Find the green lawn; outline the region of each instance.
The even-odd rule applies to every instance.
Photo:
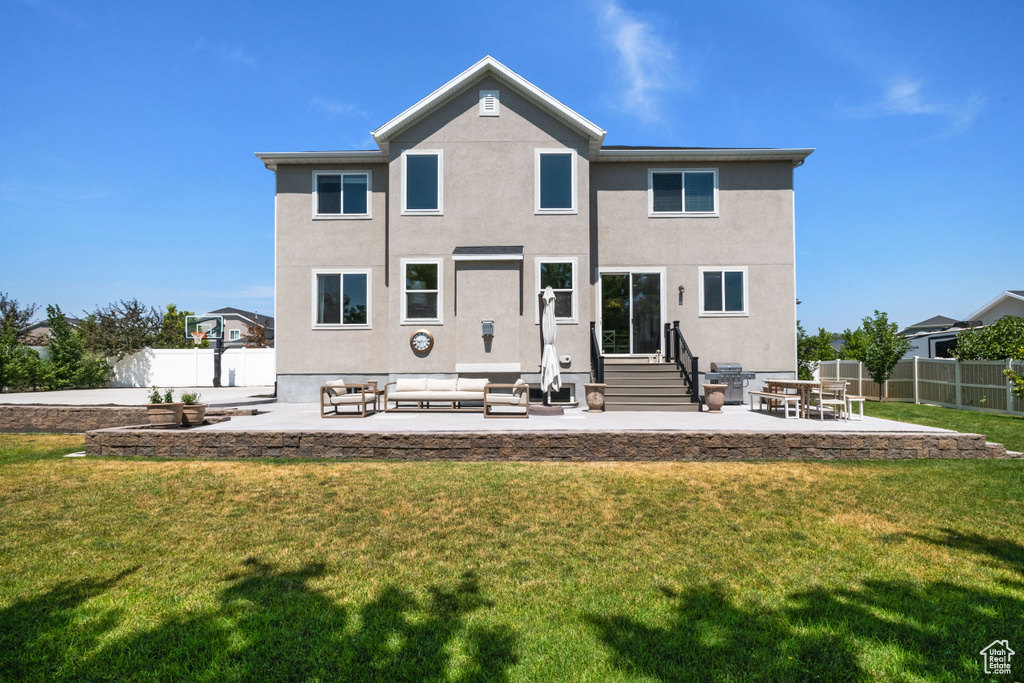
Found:
[[[928,426],[944,428],[966,433],[985,434],[989,442],[1002,443],[1009,450],[1024,452],[1024,418],[1016,416],[985,413],[909,403],[865,401],[865,415]]]
[[[0,680],[332,681],[367,680],[502,681],[984,680],[978,652],[996,638],[1024,648],[1024,462],[968,461],[628,464],[253,462],[150,461],[59,457],[81,447],[81,437],[0,436]],[[1022,678],[1024,659],[1014,660],[1010,681]]]

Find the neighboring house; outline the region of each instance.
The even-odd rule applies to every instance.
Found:
[[[937,316],[908,327],[899,333],[910,339],[911,345],[903,358],[907,359],[915,357],[928,358],[951,358],[957,344],[956,335],[965,330],[980,328],[990,325],[1007,315],[1024,318],[1024,290],[1007,290],[963,320],[956,320],[942,316]]]
[[[34,346],[44,346],[48,343],[51,333],[47,319],[33,323],[22,331],[21,335],[31,341]],[[80,320],[70,316],[64,315],[71,329],[77,329],[80,324]]]
[[[228,307],[209,312],[203,315],[218,315],[224,317],[224,346],[228,348],[243,346],[247,332],[247,327],[257,322],[267,327],[267,338],[270,346],[274,346],[274,318],[260,314],[235,308]]]
[[[663,351],[664,325],[677,320],[704,373],[711,362],[736,362],[759,376],[796,376],[794,172],[814,150],[601,146],[607,132],[488,56],[372,133],[378,150],[264,153],[256,156],[276,175],[276,315],[283,325],[277,339],[278,396],[281,401],[313,401],[322,382],[339,377],[384,382],[401,376],[485,376],[497,381],[520,377],[536,385],[540,372],[540,291],[550,285],[556,294],[557,341],[563,381],[577,397],[591,378],[591,321],[597,325],[595,339],[605,357],[647,362]]]

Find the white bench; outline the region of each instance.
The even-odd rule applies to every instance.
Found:
[[[749,392],[751,410],[754,410],[754,404],[755,398],[759,399],[762,405],[767,402],[770,410],[772,406],[772,401],[777,401],[783,405],[785,418],[790,419],[799,419],[799,411],[800,397],[796,394],[783,394],[771,392]],[[790,416],[790,404],[793,408],[793,414]]]

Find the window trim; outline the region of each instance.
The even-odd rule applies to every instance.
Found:
[[[535,148],[535,215],[569,215],[578,213],[577,197],[578,193],[578,152],[573,148]],[[571,178],[571,207],[567,208],[545,209],[541,208],[541,156],[553,154],[569,155],[571,160],[570,166]]]
[[[655,168],[648,168],[648,217],[653,218],[694,217],[718,217],[720,208],[719,201],[719,168]],[[689,212],[685,211],[686,189],[686,177],[687,173],[713,173],[714,192],[713,196],[714,206],[714,211],[708,212]],[[657,173],[662,174],[678,173],[682,175],[682,211],[676,212],[654,211],[653,175]]]
[[[400,325],[424,325],[428,326],[443,325],[444,298],[443,297],[444,285],[443,258],[419,258],[411,257],[400,259],[401,275],[401,282]],[[407,295],[410,290],[406,289],[407,280],[405,267],[409,264],[436,264],[438,268],[437,309],[437,317],[433,319],[421,318],[409,319],[407,313]],[[425,290],[412,290],[416,292]]]
[[[351,170],[324,170],[312,171],[312,214],[314,220],[360,220],[372,218],[372,169],[355,169]],[[367,192],[366,203],[367,213],[355,214],[344,214],[344,179],[345,175],[364,175],[366,179]],[[318,212],[319,205],[318,178],[322,175],[328,176],[333,175],[341,176],[341,213],[335,214],[323,214]]]
[[[574,256],[570,257],[541,256],[535,258],[535,324],[540,324],[542,306],[540,301],[541,287],[541,264],[546,263],[572,263],[572,279],[573,283],[572,296],[573,316],[569,318],[556,318],[556,325],[571,325],[578,324],[579,318],[579,302],[578,257]]]
[[[228,331],[228,342],[235,341],[241,341],[241,329],[232,329]]]
[[[316,330],[343,330],[372,329],[372,268],[313,268],[312,273],[311,302],[311,329]],[[363,324],[327,323],[317,323],[318,303],[317,298],[318,290],[317,281],[319,275],[338,275],[341,279],[342,297],[344,293],[343,276],[347,274],[365,274],[367,284],[367,323]]]
[[[401,151],[401,165],[402,169],[401,186],[401,215],[425,215],[430,216],[443,215],[443,196],[444,176],[443,149],[407,149]],[[437,156],[438,179],[437,196],[437,209],[407,209],[407,165],[406,160],[408,156]]]
[[[706,266],[698,268],[699,300],[699,317],[749,317],[750,304],[749,299],[749,281],[748,266]],[[724,284],[724,272],[740,272],[743,276],[743,297],[744,309],[740,311],[709,311],[705,310],[704,272],[723,272],[723,309],[725,305]]]

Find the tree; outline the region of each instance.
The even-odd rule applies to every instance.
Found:
[[[119,360],[144,348],[151,347],[162,328],[163,319],[153,307],[148,308],[136,299],[127,301],[121,300],[102,308],[98,308],[83,319],[80,326],[84,347],[89,352],[106,357],[115,357]]]
[[[841,336],[844,342],[844,344],[839,353],[840,360],[855,360],[863,362],[866,360],[869,341],[866,333],[862,327],[859,327],[855,330],[845,329]]]
[[[1007,369],[1003,371],[1012,385],[1012,391],[1016,394],[1018,401],[1018,409],[1024,405],[1024,374],[1018,373],[1012,369]],[[1018,350],[1016,356],[1020,359],[1024,359],[1024,344]]]
[[[245,348],[265,348],[272,347],[273,343],[268,340],[268,329],[266,325],[260,322],[260,316],[256,312],[254,321],[250,324],[245,324],[246,331],[243,340]]]
[[[875,310],[873,317],[864,317],[863,322],[863,328],[868,340],[868,346],[864,365],[873,379],[879,384],[879,400],[882,400],[882,385],[891,377],[893,370],[909,348],[910,341],[897,333],[898,327],[895,322],[889,323],[887,313]]]
[[[1020,358],[1021,350],[1024,345],[1024,318],[1012,316],[1004,316],[991,325],[977,329],[964,330],[957,335],[957,344],[951,355],[958,360],[1004,360]]]
[[[838,355],[832,344],[839,336],[830,332],[821,327],[816,335],[808,336],[798,321],[797,326],[798,378],[809,380],[813,378],[813,374],[819,362],[825,360],[835,360]]]
[[[26,330],[31,324],[38,306],[33,304],[22,307],[18,301],[8,297],[7,293],[0,292],[0,330],[13,329],[19,342],[25,343],[29,341]]]
[[[193,342],[186,334],[186,317],[195,314],[190,311],[178,311],[176,305],[172,303],[167,305],[166,310],[162,317],[160,328],[153,342],[153,348],[175,349],[192,348]]]
[[[78,335],[68,322],[60,307],[56,305],[48,305],[46,310],[48,315],[47,323],[50,330],[50,338],[49,343],[51,376],[50,387],[56,389],[73,386],[78,368],[85,351]]]

